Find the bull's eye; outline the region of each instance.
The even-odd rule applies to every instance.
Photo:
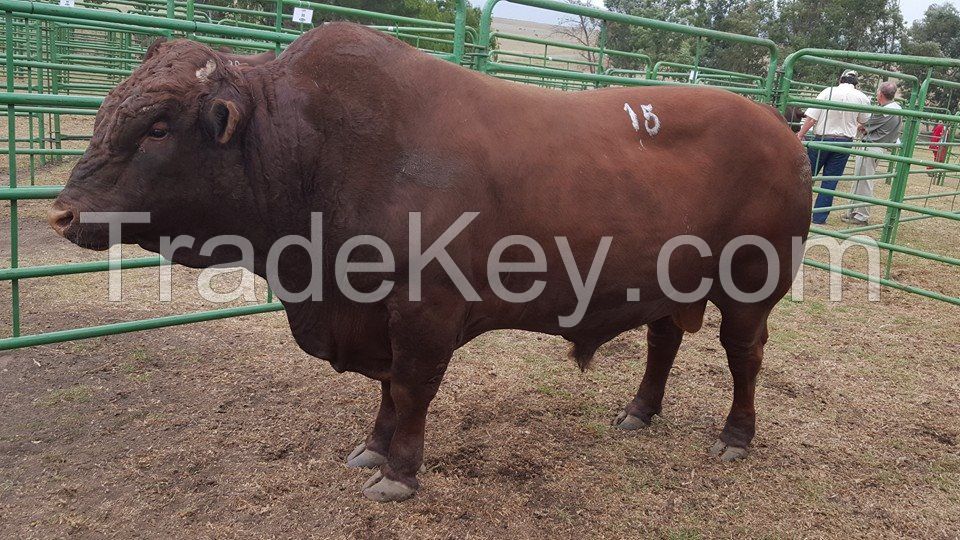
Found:
[[[166,125],[163,123],[158,123],[153,125],[148,132],[148,137],[155,139],[161,139],[167,136],[168,132]]]

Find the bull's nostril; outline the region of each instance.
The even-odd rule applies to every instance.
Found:
[[[71,224],[73,220],[73,216],[72,212],[66,212],[61,216],[57,219],[56,224],[57,227],[62,230],[67,228]]]
[[[73,211],[70,209],[63,209],[55,206],[48,211],[47,218],[49,224],[58,234],[63,235],[67,228],[69,228],[73,221],[75,216]]]

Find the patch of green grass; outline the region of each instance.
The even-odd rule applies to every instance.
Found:
[[[142,373],[137,373],[129,375],[129,379],[135,382],[142,383],[149,381],[153,374],[149,372],[144,372]]]
[[[573,397],[571,393],[565,390],[543,383],[536,385],[535,390],[540,393],[550,397],[557,397],[568,398]]]
[[[935,461],[930,464],[931,473],[925,475],[929,484],[945,494],[952,501],[960,502],[960,457],[953,456],[949,456]]]
[[[8,493],[12,491],[15,485],[12,481],[8,480],[0,481],[0,492]]]
[[[800,490],[802,494],[809,502],[817,504],[823,504],[826,500],[827,486],[807,479],[802,479],[797,482],[797,486]]]
[[[595,420],[585,422],[585,427],[589,430],[596,436],[601,436],[608,432],[611,425]]]
[[[888,470],[881,470],[873,475],[873,479],[882,485],[891,486],[895,486],[902,485],[906,480],[903,474],[896,471]]]
[[[813,314],[817,315],[822,314],[826,311],[825,305],[821,302],[813,300],[804,302],[806,309],[809,314]]]
[[[666,531],[664,538],[667,540],[699,540],[704,537],[697,531],[692,529],[679,529]]]
[[[132,380],[139,382],[143,382],[149,379],[150,373],[140,371],[150,363],[150,355],[145,349],[139,348],[132,351],[130,355],[130,360],[122,363],[119,367],[119,371],[127,375]]]
[[[932,486],[955,499],[960,499],[960,481],[955,476],[942,474],[940,475],[930,475],[927,480],[928,484]]]
[[[84,341],[75,341],[70,343],[69,347],[72,354],[81,354],[93,350],[95,347],[93,343],[89,340]]]
[[[130,362],[123,362],[119,367],[119,372],[127,374],[135,373],[138,368],[134,363]]]
[[[947,457],[938,460],[931,463],[931,470],[941,473],[952,474],[960,474],[960,456],[952,456],[948,455]]]
[[[83,385],[79,385],[68,388],[53,390],[49,392],[41,398],[40,403],[45,406],[51,406],[66,403],[80,403],[88,401],[92,395],[93,391],[90,387]]]
[[[166,415],[160,412],[148,412],[142,415],[142,419],[146,422],[151,423],[155,423],[164,422],[166,419]]]
[[[913,326],[917,323],[916,319],[912,317],[902,316],[898,315],[893,318],[893,323],[900,327],[909,327]]]
[[[61,453],[57,452],[49,452],[40,455],[40,461],[45,464],[49,465],[64,464],[68,462],[67,456]]]
[[[804,339],[804,337],[799,331],[787,329],[777,329],[776,331],[770,333],[770,341],[779,344],[785,344],[799,341]]]

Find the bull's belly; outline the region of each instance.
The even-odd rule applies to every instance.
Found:
[[[565,325],[563,319],[573,314],[576,308],[575,303],[563,302],[561,307],[549,298],[542,302],[531,302],[527,304],[500,305],[490,304],[490,309],[474,309],[464,331],[464,343],[485,332],[495,330],[514,329],[561,336],[573,342],[586,340],[604,342],[624,332],[673,314],[676,310],[676,304],[665,297],[659,297],[633,301],[627,300],[625,291],[620,294],[592,298],[581,319],[571,326]]]

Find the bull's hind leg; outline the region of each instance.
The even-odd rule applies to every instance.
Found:
[[[381,382],[382,390],[381,402],[374,427],[364,443],[357,446],[347,457],[347,467],[366,468],[378,467],[387,461],[387,455],[392,437],[397,424],[396,412],[393,399],[390,392],[390,381]]]
[[[616,427],[627,430],[634,430],[650,424],[654,415],[660,413],[667,379],[683,337],[683,331],[674,321],[672,317],[666,317],[648,324],[647,337],[647,362],[644,375],[635,397],[613,422]]]
[[[724,461],[733,461],[746,456],[748,447],[755,433],[755,412],[754,401],[757,376],[761,367],[764,346],[768,336],[766,323],[770,308],[762,305],[734,303],[720,306],[722,318],[720,332],[720,341],[726,352],[734,387],[732,406],[718,440],[710,449],[710,454]]]

